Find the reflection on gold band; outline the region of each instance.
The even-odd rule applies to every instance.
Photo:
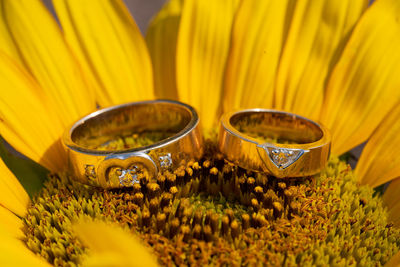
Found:
[[[326,164],[329,157],[331,137],[327,129],[321,125],[303,117],[290,113],[272,110],[260,109],[250,109],[237,112],[232,112],[224,114],[221,119],[221,125],[219,135],[219,148],[227,160],[241,167],[255,171],[262,171],[280,178],[289,177],[298,177],[309,176],[318,173]]]
[[[203,153],[203,142],[197,113],[192,107],[176,101],[162,100],[156,100],[131,103],[108,108],[97,111],[85,117],[77,122],[64,134],[63,143],[68,152],[70,171],[74,178],[83,183],[108,188],[128,187],[140,182],[144,178],[148,179],[157,175],[159,169],[173,168],[183,161],[199,160]],[[160,138],[154,143],[143,146],[135,146],[134,142],[123,144],[122,148],[107,150],[114,145],[115,140],[130,140],[122,137],[129,136],[138,136],[144,133],[150,134]]]

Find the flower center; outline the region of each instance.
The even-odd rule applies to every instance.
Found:
[[[382,265],[398,250],[400,233],[386,222],[386,214],[379,197],[374,197],[371,188],[357,186],[351,170],[344,162],[332,158],[326,169],[318,176],[301,179],[278,179],[259,173],[250,172],[225,162],[218,153],[214,141],[207,141],[205,158],[198,162],[189,162],[173,170],[167,170],[154,179],[143,175],[136,182],[134,170],[112,170],[123,181],[134,185],[130,188],[115,190],[103,190],[76,183],[65,174],[51,175],[43,190],[33,200],[26,217],[24,231],[26,236],[24,240],[29,248],[55,265],[79,264],[87,250],[71,231],[71,224],[77,217],[85,215],[98,219],[111,221],[128,227],[148,244],[163,265],[199,264],[230,265],[251,265],[262,264],[269,265],[314,263],[323,265],[335,263],[345,265],[369,260]]]

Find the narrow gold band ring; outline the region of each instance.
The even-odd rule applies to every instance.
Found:
[[[249,109],[224,114],[221,119],[221,124],[219,134],[219,150],[227,160],[243,168],[259,172],[264,172],[279,178],[292,177],[301,177],[313,175],[319,172],[327,163],[330,153],[331,136],[328,130],[323,126],[306,118],[290,113],[279,111],[264,109]]]
[[[129,187],[140,182],[141,177],[145,175],[152,177],[156,176],[159,170],[172,168],[183,161],[196,160],[200,159],[203,153],[203,142],[197,112],[190,106],[176,101],[164,100],[155,100],[124,104],[103,109],[96,111],[76,122],[63,136],[63,143],[68,153],[69,167],[72,176],[79,182],[105,188],[112,188]],[[108,142],[119,136],[126,134],[149,132],[155,131],[173,133],[164,139],[146,146],[119,150],[102,150],[97,147]]]

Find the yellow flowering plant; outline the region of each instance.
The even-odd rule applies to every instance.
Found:
[[[25,160],[16,162],[2,149],[1,176],[0,213],[0,264],[6,266],[88,265],[99,266],[212,265],[386,265],[399,265],[400,225],[399,205],[400,145],[400,74],[400,2],[396,0],[377,0],[370,6],[367,0],[322,1],[270,0],[170,0],[154,18],[144,38],[121,0],[84,1],[76,0],[53,0],[59,25],[39,0],[2,0],[0,31],[0,135],[15,149],[50,172],[35,172]],[[71,123],[100,107],[153,98],[176,99],[194,106],[199,113],[207,140],[205,158],[143,181],[130,189],[108,191],[77,184],[69,177],[65,153],[59,137]],[[215,149],[215,130],[221,113],[237,109],[254,107],[271,108],[293,112],[323,123],[332,132],[332,156],[325,170],[316,176],[293,180],[281,180],[241,169],[224,161]],[[365,147],[354,171],[340,156],[364,142]],[[382,196],[372,189],[389,183]],[[131,142],[141,145],[140,138]]]

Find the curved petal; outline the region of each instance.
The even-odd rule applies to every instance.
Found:
[[[147,248],[142,245],[140,241],[130,234],[115,226],[108,225],[104,222],[84,221],[80,221],[72,227],[82,241],[89,249],[89,257],[84,265],[87,266],[126,266],[130,267],[139,266],[157,266],[156,257],[151,255]]]
[[[53,0],[54,5],[62,26],[66,40],[79,59],[83,67],[89,75],[91,83],[96,88],[97,100],[101,106],[106,106],[139,100],[150,99],[154,98],[152,70],[150,59],[144,40],[139,30],[122,1],[118,0],[110,1]]]
[[[45,93],[58,107],[52,112],[57,112],[61,121],[66,126],[95,109],[95,104],[94,97],[83,77],[81,69],[65,43],[58,25],[47,10],[39,0],[23,0],[19,1],[7,0],[3,0],[4,10],[6,22],[20,52],[28,70],[32,73]]]
[[[346,1],[317,1],[309,0],[307,1],[297,1],[287,39],[283,50],[276,81],[275,96],[275,108],[289,111],[306,116],[313,119],[318,119],[323,99],[326,78],[329,74],[338,57],[341,53],[350,33],[353,29],[359,18],[368,5],[368,0]]]
[[[360,183],[370,185],[371,187],[375,187],[385,183],[395,178],[400,176],[400,157],[399,153],[400,147],[400,105],[396,105],[394,109],[390,111],[388,116],[384,118],[382,122],[373,133],[363,150],[360,158],[355,169],[355,173]]]
[[[0,225],[0,266],[21,266],[44,267],[50,267],[51,265],[28,249],[26,245],[21,241],[10,235],[7,229]]]
[[[330,78],[322,111],[321,120],[332,132],[332,153],[339,155],[364,142],[388,112],[400,98],[400,76],[397,72],[400,68],[400,24],[398,17],[400,11],[400,2],[396,0],[381,0],[375,2],[365,13],[356,27],[343,53]]]
[[[43,92],[34,79],[22,68],[17,63],[10,59],[5,55],[0,53],[0,134],[17,150],[38,163],[53,171],[57,171],[62,170],[65,166],[65,153],[60,142],[60,138],[64,130],[64,126],[54,112],[58,108],[57,103],[51,102]]]
[[[400,227],[400,193],[399,195],[400,189],[400,178],[397,178],[390,183],[385,192],[383,196],[383,200],[385,204],[388,209],[388,220],[389,222],[393,222],[395,226]]]
[[[225,76],[223,104],[225,112],[240,108],[253,108],[257,107],[272,108],[276,73],[281,53],[283,43],[287,35],[287,27],[290,23],[295,1],[289,0],[276,1],[272,0],[259,1],[257,0],[242,1],[238,9],[233,26],[231,48],[227,63],[227,67]]]
[[[208,130],[217,120],[221,98],[224,71],[229,48],[233,18],[238,4],[236,0],[223,0],[207,1],[187,0],[184,2],[177,44],[177,82],[179,99],[192,105],[199,111],[202,120],[202,124]]]
[[[21,217],[25,215],[28,204],[30,199],[28,195],[22,186],[14,175],[7,167],[0,158],[0,205]]]
[[[400,252],[398,252],[383,266],[386,267],[396,267],[400,266]]]
[[[8,209],[2,206],[2,202],[0,202],[0,228],[3,228],[8,236],[15,238],[23,238],[24,234],[21,229],[23,227],[23,223],[22,220]]]
[[[157,98],[178,100],[176,80],[176,50],[178,33],[183,3],[183,0],[171,0],[165,5],[152,21],[147,31],[146,38],[146,42],[149,50],[153,65],[154,81],[155,93]]]

